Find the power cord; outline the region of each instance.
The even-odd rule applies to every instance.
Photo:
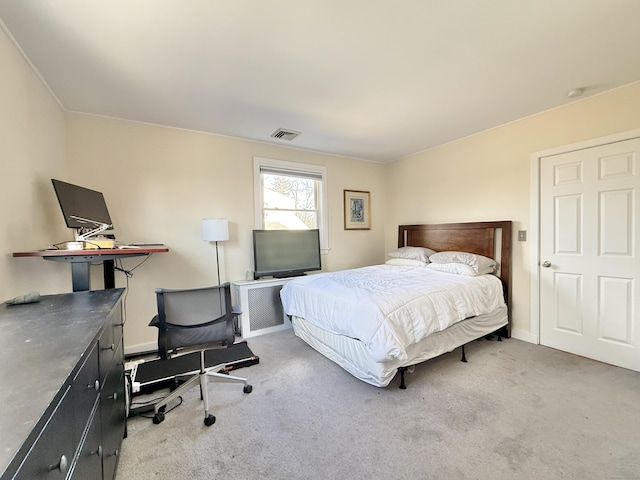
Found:
[[[127,278],[129,278],[133,277],[133,271],[143,264],[144,263],[150,258],[152,254],[150,254],[147,256],[132,268],[130,269],[125,269],[122,263],[122,259],[116,259],[114,269],[118,271],[123,272]]]
[[[124,326],[126,323],[126,303],[129,290],[129,278],[133,278],[133,271],[149,259],[152,254],[150,254],[130,269],[125,269],[122,262],[122,259],[117,258],[114,262],[114,270],[124,273],[126,284],[125,293],[123,297],[123,320],[122,325]]]

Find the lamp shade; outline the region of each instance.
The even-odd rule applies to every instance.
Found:
[[[221,218],[204,218],[202,221],[202,230],[203,240],[208,241],[225,241],[229,239],[228,226],[228,220]]]

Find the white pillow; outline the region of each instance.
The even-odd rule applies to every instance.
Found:
[[[423,247],[405,246],[407,247],[401,247],[392,251],[388,253],[388,256],[392,258],[397,258],[412,259],[421,261],[425,263],[429,263],[429,256],[437,252],[436,251]]]
[[[494,271],[497,264],[493,259],[484,256],[465,252],[451,251],[441,252],[435,253],[429,257],[430,262],[433,263],[444,264],[455,263],[467,265],[471,267],[478,273],[489,268]]]
[[[389,258],[385,263],[389,265],[412,266],[425,266],[428,264],[420,260],[411,259],[407,258]]]
[[[475,276],[493,273],[494,269],[493,267],[489,267],[478,271],[472,267],[468,265],[461,263],[431,263],[427,265],[427,268],[438,271],[448,273],[470,276]]]

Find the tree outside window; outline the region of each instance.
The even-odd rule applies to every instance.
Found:
[[[262,174],[264,205],[263,209],[265,229],[311,229],[318,228],[318,216],[317,199],[318,181],[311,179],[272,174]]]

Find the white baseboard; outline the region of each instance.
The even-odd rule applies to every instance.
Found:
[[[124,349],[125,356],[154,352],[158,350],[157,342],[149,342],[147,343],[125,346]]]
[[[532,334],[528,331],[516,329],[511,329],[511,337],[520,340],[535,344],[539,344],[537,336]]]

